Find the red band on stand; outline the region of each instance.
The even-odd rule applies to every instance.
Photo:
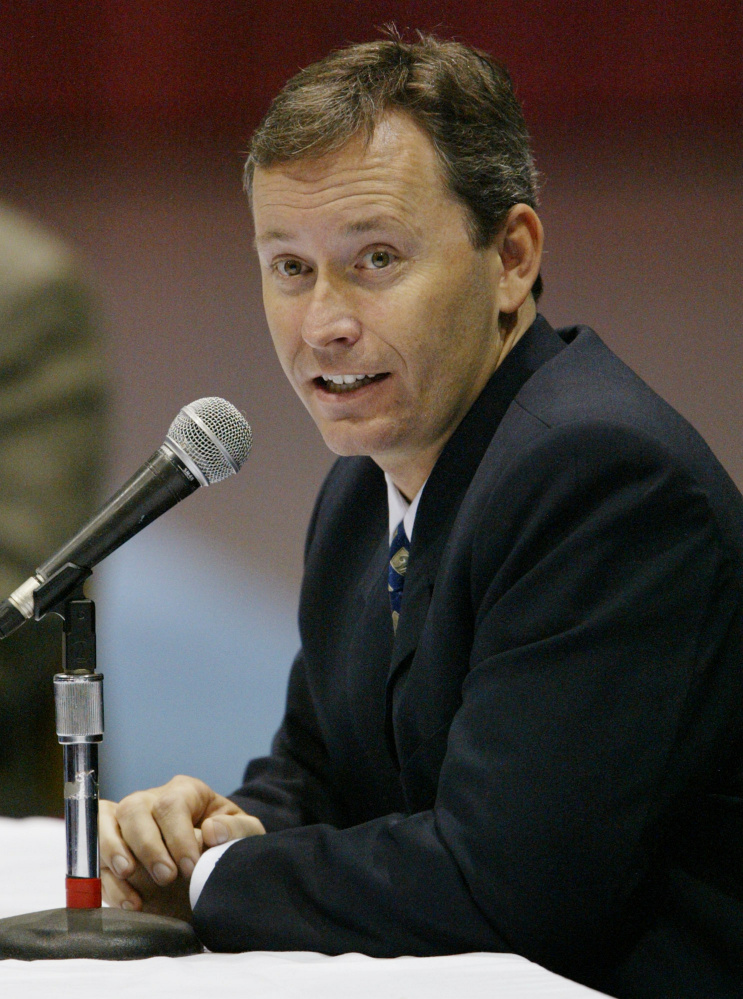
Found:
[[[66,907],[72,909],[92,909],[101,907],[101,878],[82,878],[66,877]]]

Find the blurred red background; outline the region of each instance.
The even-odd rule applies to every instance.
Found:
[[[72,132],[76,134],[175,131],[246,135],[278,87],[297,69],[337,46],[374,37],[374,27],[393,20],[403,32],[420,27],[485,48],[509,65],[533,128],[558,128],[575,121],[615,125],[642,113],[661,127],[670,120],[739,123],[743,96],[743,6],[739,0],[604,0],[479,3],[445,0],[435,3],[412,0],[270,3],[247,0],[5,0],[0,8],[0,77],[2,84],[0,123],[5,131]]]

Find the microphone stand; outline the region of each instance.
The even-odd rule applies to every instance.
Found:
[[[126,960],[158,956],[181,956],[202,952],[203,948],[190,924],[175,918],[102,907],[98,834],[98,746],[103,736],[103,675],[96,672],[95,610],[93,601],[84,596],[83,583],[92,572],[69,563],[34,591],[34,617],[38,620],[50,611],[63,618],[63,672],[54,677],[57,736],[63,747],[64,791],[67,863],[66,878],[66,907],[0,919],[0,959],[13,958],[23,960],[79,958]]]

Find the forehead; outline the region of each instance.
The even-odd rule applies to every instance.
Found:
[[[439,161],[429,137],[408,117],[401,114],[388,114],[381,119],[370,141],[358,134],[338,151],[319,158],[303,159],[266,168],[257,167],[253,178],[252,201],[258,246],[287,233],[286,225],[310,224],[317,219],[335,220],[342,224],[364,230],[364,217],[389,218],[411,227],[433,213],[456,206],[445,184]]]

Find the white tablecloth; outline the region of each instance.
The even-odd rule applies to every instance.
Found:
[[[11,960],[0,961],[0,995],[5,999],[115,999],[119,997],[199,999],[214,995],[255,999],[435,999],[454,996],[479,999],[589,999],[600,994],[559,977],[516,955],[482,953],[430,958],[371,959],[354,953],[334,958],[312,953],[280,953],[253,952],[239,955],[207,954],[175,959],[157,958],[127,962],[84,960],[23,962]],[[64,823],[51,819],[0,820],[0,917],[64,906]]]

